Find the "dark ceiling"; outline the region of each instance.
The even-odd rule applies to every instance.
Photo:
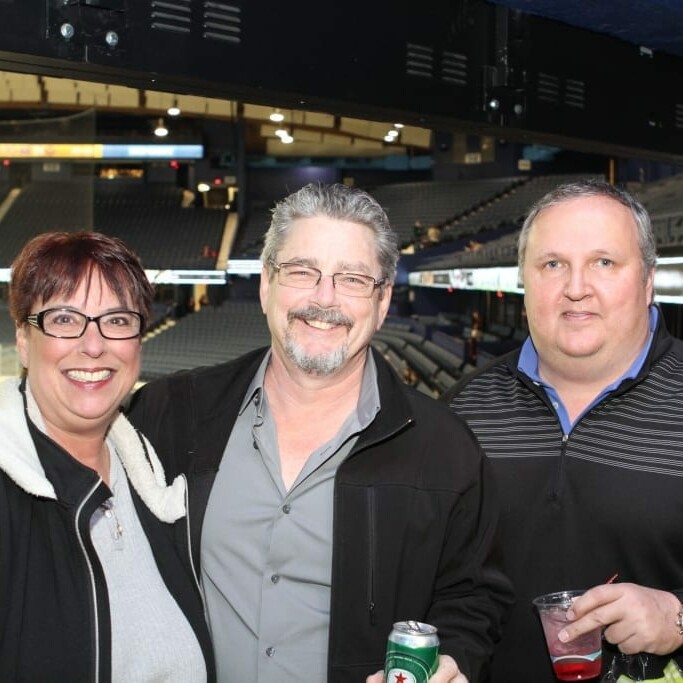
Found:
[[[499,4],[528,13],[559,21],[574,26],[613,36],[634,44],[646,47],[652,50],[683,57],[683,2],[678,0],[490,0],[495,4]]]
[[[299,0],[295,2],[231,0],[226,35],[207,30],[206,13],[216,2],[159,3],[155,0],[74,0],[67,2],[36,0],[0,0],[0,69],[183,94],[377,121],[400,121],[416,128],[457,131],[619,156],[683,161],[683,0],[430,0],[396,6],[395,0]],[[187,6],[189,14],[158,22],[158,5]],[[76,30],[72,37],[64,37],[64,27]],[[112,32],[118,39],[112,44],[106,41]]]

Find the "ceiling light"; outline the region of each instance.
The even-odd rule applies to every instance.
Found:
[[[282,139],[283,137],[287,137],[289,134],[287,130],[285,129],[277,129],[274,133],[274,135]]]
[[[169,132],[167,127],[166,127],[163,119],[159,118],[156,126],[154,130],[154,135],[158,137],[166,137]]]
[[[209,184],[208,184],[204,182],[200,182],[197,186],[197,190],[202,193],[207,192],[211,189]]]
[[[290,135],[288,134],[280,138],[282,143],[285,144],[290,144],[294,142],[294,138]]]
[[[395,123],[394,126],[395,128],[400,129],[404,127],[404,124],[400,123]]]
[[[178,105],[177,99],[174,99],[173,103],[167,110],[167,114],[172,117],[176,117],[180,115],[181,111]]]
[[[269,119],[273,122],[282,122],[285,118],[283,114],[277,109],[270,114]]]
[[[389,130],[386,135],[392,138],[395,138],[399,136],[399,132],[396,130]]]

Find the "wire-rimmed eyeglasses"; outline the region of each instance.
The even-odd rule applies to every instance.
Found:
[[[322,271],[313,267],[291,262],[276,263],[272,260],[268,260],[278,274],[278,282],[284,286],[302,289],[314,289],[319,283],[323,276]],[[385,284],[386,279],[377,280],[369,275],[346,272],[339,272],[330,275],[333,285],[338,292],[349,296],[369,298],[377,288],[381,287]]]
[[[90,322],[95,322],[102,337],[109,339],[123,340],[138,337],[142,332],[144,320],[141,314],[133,311],[125,310],[112,311],[96,316],[88,316],[80,312],[67,308],[51,308],[26,316],[26,323],[38,328],[47,336],[66,339],[74,339],[82,336]]]

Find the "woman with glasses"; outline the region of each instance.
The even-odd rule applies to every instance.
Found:
[[[121,241],[96,233],[45,233],[29,241],[13,263],[10,287],[10,312],[16,322],[17,349],[24,369],[22,378],[0,383],[0,681],[201,682],[213,679],[213,663],[198,586],[187,549],[184,479],[179,477],[167,487],[161,464],[147,441],[118,410],[140,374],[141,338],[154,293],[137,257]]]

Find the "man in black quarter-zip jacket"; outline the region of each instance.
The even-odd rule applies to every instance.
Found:
[[[442,654],[434,682],[473,683],[484,676],[512,591],[500,569],[497,548],[498,509],[488,466],[469,428],[443,405],[407,387],[381,356],[370,351],[370,340],[387,315],[398,255],[396,239],[380,206],[367,193],[340,185],[308,185],[276,205],[262,256],[261,303],[271,331],[272,345],[226,364],[180,373],[146,385],[133,400],[130,419],[144,431],[164,460],[167,476],[187,474],[193,554],[200,571],[220,680],[288,683],[359,682],[382,668],[388,635],[395,621],[415,619],[438,627]]]
[[[683,642],[683,612],[679,598],[683,584],[683,545],[680,541],[683,504],[683,343],[666,332],[662,312],[652,304],[656,253],[650,218],[642,205],[624,191],[599,181],[583,181],[558,187],[533,206],[520,233],[519,256],[530,335],[521,349],[494,361],[454,387],[450,405],[473,428],[493,467],[502,500],[505,569],[517,591],[517,602],[493,658],[494,683],[555,683],[540,623],[530,603],[537,594],[567,589],[591,589],[573,604],[574,622],[559,635],[567,641],[598,626],[604,629],[603,670],[609,669],[617,649],[626,654],[642,653],[631,662],[640,680],[675,676]],[[603,585],[617,571],[619,581]]]

